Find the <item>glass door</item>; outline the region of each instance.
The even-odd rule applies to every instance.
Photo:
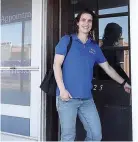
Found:
[[[121,76],[125,79],[130,83],[131,82],[130,63],[130,49],[129,14],[129,1],[114,1],[116,2],[106,0],[103,2],[102,0],[98,0],[98,27],[99,31],[97,37],[98,35],[99,46],[103,51],[104,55],[109,63],[117,72]],[[131,101],[131,95],[126,93],[123,88],[120,87],[119,84],[114,81],[100,68],[95,68],[95,80],[92,81],[96,84],[93,91],[96,103],[99,110],[100,117],[101,117],[103,137],[103,140],[116,140],[114,141],[132,140],[132,124]],[[102,90],[98,88],[102,85]],[[114,120],[113,124],[110,120]],[[108,5],[104,4],[108,2]]]
[[[107,60],[116,71],[124,78],[131,82],[130,63],[130,35],[129,30],[130,32],[129,23],[129,0],[123,0],[122,1],[116,0],[117,1],[109,0],[92,0],[94,1],[88,0],[68,0],[65,2],[64,0],[60,0],[61,4],[60,20],[61,25],[60,32],[61,36],[72,33],[74,29],[73,21],[75,17],[81,11],[87,8],[95,12],[97,16],[97,22],[95,32],[95,38],[97,43],[102,50]],[[131,99],[130,95],[125,92],[123,88],[120,87],[117,83],[107,76],[105,72],[100,68],[95,66],[94,70],[93,87],[92,93],[101,119],[103,139],[101,140],[108,141],[118,141],[122,140],[126,141],[128,140],[132,140],[132,122],[131,103]],[[77,121],[76,140],[84,140],[85,136],[85,132],[82,125],[78,118]],[[106,41],[103,39],[109,39]]]
[[[39,140],[40,134],[40,125],[41,103],[41,91],[39,87],[41,80],[41,1],[35,0],[1,0],[1,36],[0,59],[0,67],[1,101],[1,131],[4,133],[12,133],[10,134],[32,137]]]

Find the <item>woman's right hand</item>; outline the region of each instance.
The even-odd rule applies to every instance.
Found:
[[[63,101],[69,101],[70,97],[71,99],[72,97],[69,92],[65,89],[64,89],[60,91],[60,97],[62,100]]]

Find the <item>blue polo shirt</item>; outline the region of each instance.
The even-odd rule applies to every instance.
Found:
[[[68,54],[64,62],[62,72],[63,76],[63,80],[65,87],[69,92],[73,98],[79,98],[84,99],[91,98],[92,96],[91,91],[93,87],[92,83],[91,83],[93,76],[93,67],[95,63],[102,63],[106,61],[106,60],[100,48],[93,40],[89,38],[85,44],[82,43],[80,39],[79,40],[76,34],[72,34],[72,45]],[[69,35],[64,35],[59,42],[56,47],[55,54],[66,55],[67,50],[67,46],[69,43],[70,38]],[[58,86],[57,89],[56,94],[59,95],[60,93]]]

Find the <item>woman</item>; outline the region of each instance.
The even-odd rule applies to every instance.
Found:
[[[67,46],[69,42],[70,37],[67,35],[63,36],[59,42],[56,47],[56,51],[55,55],[53,68],[57,85],[57,109],[59,116],[61,128],[61,141],[74,141],[75,137],[76,127],[75,129],[77,115],[78,115],[87,133],[85,141],[99,141],[102,139],[100,119],[96,108],[93,99],[91,91],[92,87],[91,81],[93,77],[93,67],[96,61],[107,73],[111,77],[123,86],[126,91],[130,93],[130,87],[124,79],[118,75],[114,69],[109,65],[101,50],[98,45],[94,42],[93,37],[93,31],[95,27],[95,15],[92,11],[88,10],[83,10],[75,19],[76,33],[71,35],[72,37],[72,45],[70,50],[65,60],[64,59],[67,51]],[[61,69],[62,64],[63,64],[63,68]]]

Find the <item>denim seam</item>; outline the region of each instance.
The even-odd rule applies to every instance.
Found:
[[[80,112],[82,116],[85,120],[87,123],[89,128],[90,128],[92,138],[93,140],[93,137],[91,127],[90,127],[88,122],[83,113],[80,111]]]
[[[61,132],[63,132],[63,130],[61,126],[62,124],[62,119],[60,117],[60,109],[59,111],[60,108],[59,107],[60,103],[59,105],[60,101],[59,103],[60,99],[59,101],[60,98],[58,96],[58,111],[59,115],[60,127],[60,131],[61,129],[60,136],[61,134],[60,139],[62,138],[62,133]]]

